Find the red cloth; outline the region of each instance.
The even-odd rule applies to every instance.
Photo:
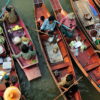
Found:
[[[4,91],[0,91],[0,96],[3,97]]]
[[[19,88],[19,83],[16,83],[14,86],[18,88]]]
[[[73,29],[76,27],[76,20],[74,19],[69,19],[68,16],[66,16],[60,20],[60,23],[65,25],[70,28]]]

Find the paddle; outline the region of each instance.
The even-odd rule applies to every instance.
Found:
[[[38,29],[31,28],[33,31],[40,32],[47,35],[49,34],[47,32],[43,32],[40,30],[36,30]]]
[[[61,94],[54,98],[54,100],[56,100],[63,95],[64,95],[65,92],[66,92],[79,81],[84,77],[82,76],[71,85],[67,88],[66,89],[64,88],[65,91],[64,90]]]

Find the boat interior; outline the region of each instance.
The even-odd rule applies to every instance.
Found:
[[[33,47],[33,50],[35,50],[33,43],[26,28],[25,27],[22,21],[19,19],[21,21],[16,22],[18,23],[8,25],[6,24],[5,26],[8,33],[7,32],[8,37],[7,35],[10,44],[12,48],[12,50],[15,55],[19,54],[21,50],[20,49],[21,44],[20,43],[16,45],[15,43],[14,45],[13,39],[18,36],[18,37],[22,38],[20,37],[24,36],[30,39],[31,41],[30,40],[29,45]],[[18,60],[22,68],[26,68],[32,66],[39,63],[38,62],[37,56],[34,56],[33,58],[29,60],[25,60],[23,57],[19,57]],[[18,26],[23,27],[21,29],[13,31],[8,31],[10,30],[14,27],[16,26]]]
[[[87,31],[87,33],[90,37],[90,39],[91,37],[94,42],[95,42],[94,36],[97,40],[100,36],[100,14],[93,1],[91,0],[73,0],[73,5],[75,9],[75,11],[76,11],[78,16],[81,20],[82,23],[85,27]]]
[[[76,62],[77,60],[78,62],[82,68],[86,71],[91,79],[93,79],[93,80],[97,85],[98,87],[100,84],[100,77],[99,79],[100,75],[100,62],[99,64],[100,60],[99,57],[97,53],[95,53],[93,48],[82,31],[80,29],[78,26],[78,23],[77,26],[75,29],[73,34],[74,34],[72,38],[69,38],[63,35],[63,36],[68,47],[72,55]],[[80,47],[76,47],[73,51],[73,48],[71,48],[70,43],[73,41],[77,41],[77,38],[79,38],[79,41],[83,42],[86,47],[82,52],[80,49]],[[59,11],[58,9],[53,9],[56,16],[59,16],[57,17],[61,18],[61,14],[63,19],[64,15],[65,16],[64,14],[68,15],[66,14],[68,13],[63,13],[65,14],[61,13],[66,11],[63,11],[62,7],[61,7],[57,5],[55,4],[59,4],[56,2],[57,3],[53,2],[52,4],[54,4],[51,6],[55,7],[56,6],[56,8],[59,7],[61,8],[58,8],[62,10]],[[83,1],[81,0],[75,0],[75,2],[79,1]],[[56,19],[59,21],[62,19],[58,19]],[[78,53],[78,55],[75,55],[75,53]],[[50,0],[53,1],[55,0]]]

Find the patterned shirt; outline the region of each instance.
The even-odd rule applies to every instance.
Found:
[[[69,19],[68,16],[66,16],[60,20],[60,23],[65,25],[70,28],[73,29],[76,27],[76,20],[74,19]]]

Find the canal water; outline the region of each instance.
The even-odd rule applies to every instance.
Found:
[[[32,26],[33,27],[35,28],[34,13],[34,9],[33,0],[11,0],[10,3],[10,4],[14,5],[18,13],[23,20],[25,24],[28,29],[34,43],[36,47],[37,52],[39,59],[39,66],[41,71],[42,77],[38,79],[34,80],[33,80],[30,82],[28,82],[22,70],[19,66],[15,60],[15,62],[17,70],[21,85],[22,94],[24,94],[26,98],[26,100],[53,100],[58,94],[59,96],[59,92],[49,72],[43,56],[39,43],[37,37],[37,33],[31,30]],[[78,68],[74,61],[72,60],[76,71],[77,79],[82,76],[83,76],[83,78],[79,83],[79,88],[81,92],[82,99],[85,100],[100,100],[100,95],[95,89],[89,82],[86,78],[81,72]],[[67,12],[71,12],[72,11],[69,0],[58,0],[60,1],[62,6]],[[49,0],[44,0],[45,3],[47,7],[51,14],[53,14],[53,13]],[[62,97],[57,100],[63,100]],[[1,1],[3,1],[4,0],[0,0]],[[1,5],[2,2],[0,2]]]

